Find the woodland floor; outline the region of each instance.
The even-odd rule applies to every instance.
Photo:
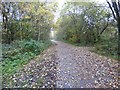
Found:
[[[16,88],[20,87],[37,88],[45,88],[43,87],[52,88],[96,88],[118,88],[120,83],[118,80],[118,70],[120,67],[120,65],[117,60],[113,60],[109,58],[102,56],[99,55],[92,52],[90,52],[88,47],[78,47],[68,44],[62,42],[56,41],[56,44],[52,46],[47,50],[42,53],[42,55],[37,56],[35,59],[31,60],[28,64],[23,67],[25,68],[21,70],[16,73],[15,75],[11,76],[11,80],[9,84],[4,86],[7,87],[12,87]]]

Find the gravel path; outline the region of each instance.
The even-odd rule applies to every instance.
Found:
[[[118,68],[120,68],[120,64],[115,60],[112,60],[106,57],[104,57],[94,53],[91,53],[87,47],[78,47],[68,44],[61,42],[56,41],[56,44],[58,45],[54,45],[47,50],[43,52],[43,54],[38,56],[34,59],[30,61],[27,65],[25,65],[23,69],[18,71],[17,73],[10,77],[10,82],[5,82],[3,85],[4,88],[20,88],[24,87],[31,88],[46,88],[44,87],[51,88],[96,88],[117,88],[120,86],[120,82],[118,80]]]
[[[118,83],[118,69],[119,64],[115,60],[113,61],[110,59],[90,52],[87,47],[76,47],[72,45],[66,44],[62,42],[57,42],[57,55],[59,59],[58,58],[57,79],[57,87],[62,88],[109,88],[113,87],[114,88],[118,88],[118,87],[120,83]]]

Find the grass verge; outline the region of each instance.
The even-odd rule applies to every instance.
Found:
[[[17,41],[13,43],[10,45],[3,45],[3,49],[2,47],[3,50],[2,55],[3,53],[2,66],[2,75],[3,79],[2,83],[4,84],[4,82],[10,82],[10,77],[15,73],[22,69],[23,69],[23,65],[27,64],[31,60],[36,56],[40,54],[46,49],[50,46],[52,45],[51,41],[38,41],[40,42],[33,40],[25,40],[23,41]]]

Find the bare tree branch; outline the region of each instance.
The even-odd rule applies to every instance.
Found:
[[[118,1],[119,13],[120,16],[120,2]]]
[[[106,0],[112,12],[114,18],[117,20],[116,16],[115,15],[114,11],[110,3],[108,3],[110,2]]]
[[[105,27],[104,27],[100,33],[101,34],[105,31],[109,24],[108,25],[108,21]]]
[[[68,16],[71,16],[72,20],[73,18],[74,23],[75,25],[77,21],[75,17],[73,17],[75,16],[71,14]],[[70,12],[69,9],[68,11]]]
[[[116,2],[112,2],[113,7],[115,12],[116,12],[117,17],[119,17],[119,13],[118,9],[117,4]]]

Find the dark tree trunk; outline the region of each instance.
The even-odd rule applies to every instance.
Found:
[[[2,8],[3,6],[2,10],[3,20],[3,27],[5,31],[6,29],[6,40],[7,44],[10,44],[10,39],[9,34],[10,36],[9,29],[8,24],[9,26],[8,22],[8,18],[9,8],[6,8],[6,4],[4,3],[2,3]],[[4,10],[8,9],[7,10],[7,11]]]
[[[112,0],[112,4],[108,3],[110,2],[108,0],[107,2],[112,12],[113,16],[117,22],[118,32],[118,60],[120,60],[120,3],[115,0],[115,1]]]
[[[14,34],[15,34],[14,30],[11,30],[11,39],[9,40],[14,41]]]
[[[120,61],[120,16],[118,19],[118,58]]]

